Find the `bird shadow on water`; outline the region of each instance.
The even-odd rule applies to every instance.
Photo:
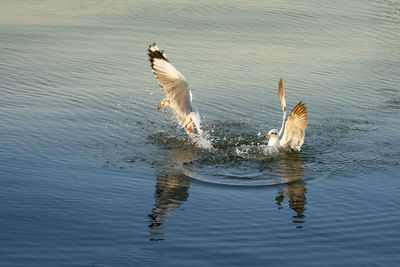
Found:
[[[302,228],[305,221],[306,199],[306,182],[301,180],[305,174],[303,164],[306,159],[298,152],[282,152],[274,156],[268,155],[260,155],[265,145],[257,143],[249,138],[244,138],[242,143],[239,138],[233,138],[232,145],[223,138],[218,141],[214,135],[213,143],[217,148],[212,150],[199,148],[196,143],[187,138],[170,136],[163,132],[148,137],[162,150],[163,158],[158,158],[159,162],[154,165],[157,170],[157,179],[155,187],[154,204],[152,211],[149,215],[150,241],[160,241],[165,239],[168,233],[172,230],[168,225],[168,219],[181,209],[183,204],[189,197],[188,191],[192,182],[196,181],[213,186],[244,187],[242,188],[271,187],[279,188],[275,200],[278,210],[284,209],[286,198],[288,207],[295,212],[291,220],[298,228]],[[237,149],[245,146],[246,156],[237,152]]]

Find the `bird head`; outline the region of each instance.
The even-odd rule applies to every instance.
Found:
[[[274,129],[270,130],[266,135],[265,133],[264,137],[277,137],[278,135],[278,131],[277,129]]]

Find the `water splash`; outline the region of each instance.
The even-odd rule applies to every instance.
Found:
[[[202,134],[196,135],[192,137],[192,140],[196,146],[202,149],[208,150],[212,150],[213,148],[212,141],[209,134],[207,132],[203,132],[202,130]]]
[[[254,145],[242,145],[238,147],[235,149],[236,155],[242,158],[247,159],[259,158],[260,159],[264,158],[267,159],[272,158],[275,156],[277,156],[280,151],[275,147],[269,146],[265,144],[260,144]]]
[[[192,115],[192,118],[196,126],[198,134],[201,135],[203,134],[203,131],[200,126],[201,124],[201,120],[198,112],[194,112]]]

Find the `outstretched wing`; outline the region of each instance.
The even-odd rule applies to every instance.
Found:
[[[170,100],[170,105],[178,116],[183,116],[192,111],[190,106],[191,100],[191,95],[189,90],[188,85],[183,75],[168,61],[164,52],[159,50],[158,46],[155,44],[149,46],[148,50],[148,54],[152,69],[153,72],[158,81],[160,88],[166,93],[166,98]]]
[[[286,105],[284,89],[283,84],[282,78],[280,78],[280,80],[278,84],[278,95],[280,100],[281,106],[281,107],[283,114],[282,125],[280,130],[278,136],[281,137],[284,129],[286,114]]]
[[[294,150],[299,151],[301,147],[304,142],[305,134],[305,130],[307,126],[307,108],[301,100],[295,107],[292,111],[286,122],[285,126],[285,130],[283,135],[280,141],[280,147],[287,147]]]
[[[282,78],[281,77],[278,85],[278,95],[280,99],[282,111],[285,112],[286,110],[286,105],[284,89],[283,84]]]

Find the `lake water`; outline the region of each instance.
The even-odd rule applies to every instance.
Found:
[[[0,266],[184,266],[283,265],[287,266],[334,265],[400,265],[400,145],[400,3],[396,1],[184,1],[50,1],[4,0],[0,13]],[[187,79],[194,95],[194,104],[200,112],[206,139],[214,148],[208,149],[189,139],[177,125],[170,110],[157,111],[156,107],[164,97],[151,71],[146,53],[149,44],[155,42],[166,51],[168,58]],[[304,144],[300,153],[283,153],[273,156],[263,154],[263,135],[273,128],[280,128],[281,116],[277,87],[280,76],[284,81],[289,112],[301,99],[307,104],[309,121]]]

